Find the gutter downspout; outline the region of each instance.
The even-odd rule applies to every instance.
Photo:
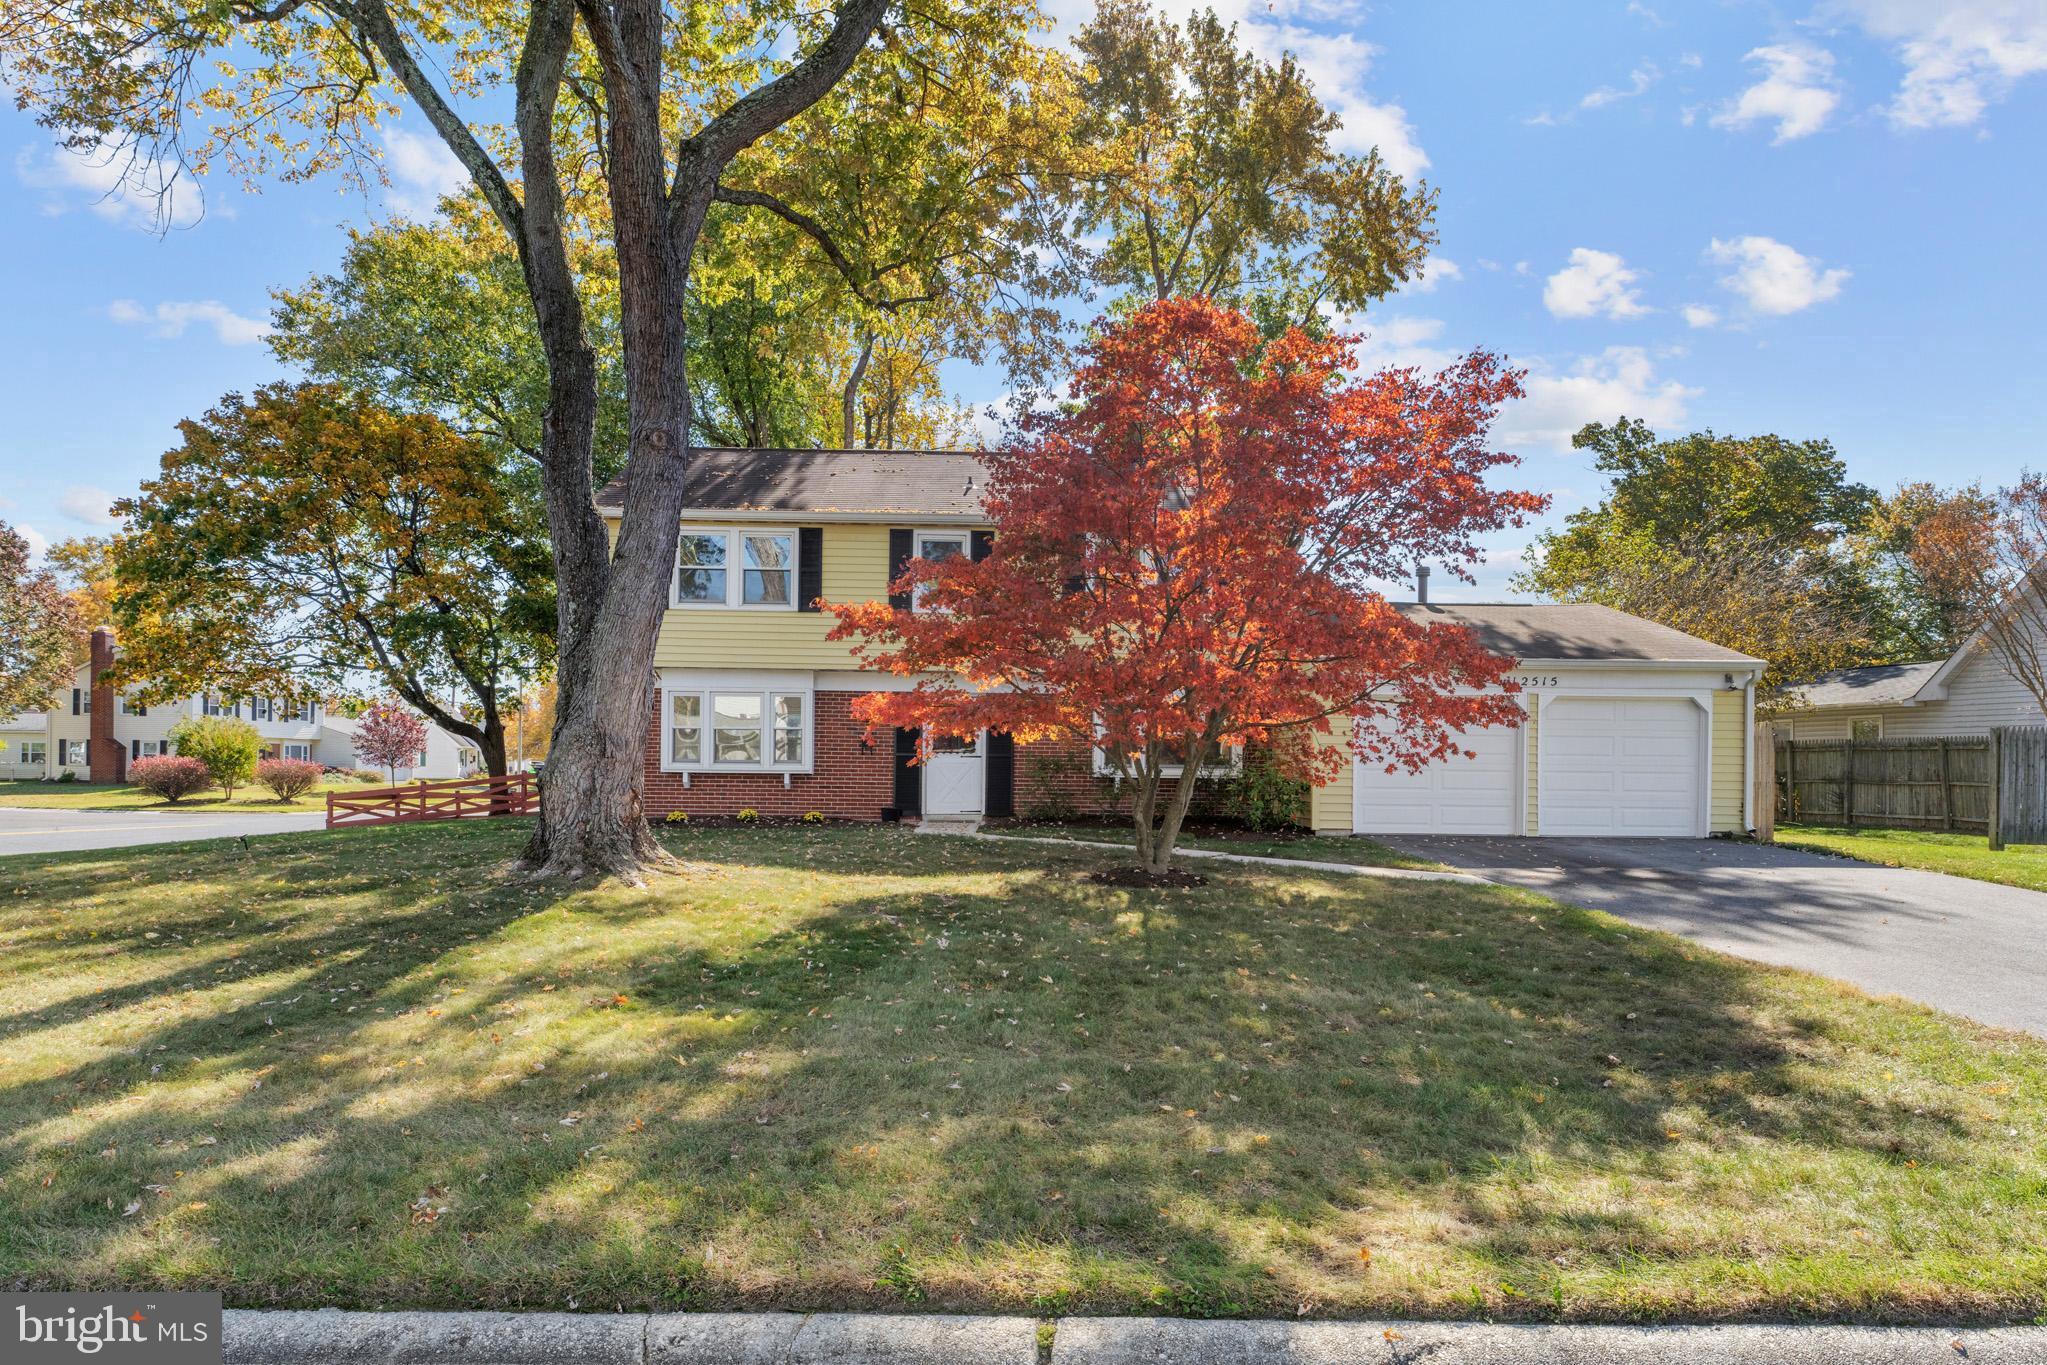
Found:
[[[1746,832],[1752,835],[1757,827],[1754,808],[1755,794],[1754,776],[1756,763],[1755,694],[1757,674],[1751,672],[1744,686],[1744,701],[1746,733],[1743,798],[1743,824]]]

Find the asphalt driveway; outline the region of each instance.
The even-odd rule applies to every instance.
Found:
[[[116,812],[31,808],[0,808],[0,856],[109,848],[169,842],[317,830],[324,827],[324,813],[237,814],[161,811]]]
[[[1988,1024],[2047,1035],[2047,894],[1917,870],[1895,869],[1791,849],[1719,840],[1508,838],[1398,835],[1374,837],[1403,851],[1675,934],[1735,956],[1817,972],[1874,993],[1904,996]]]

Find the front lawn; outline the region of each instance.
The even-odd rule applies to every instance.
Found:
[[[282,812],[324,810],[327,791],[364,791],[364,785],[347,780],[320,783],[314,790],[289,803],[280,803],[269,790],[253,783],[236,789],[233,799],[225,799],[217,787],[168,804],[155,795],[129,785],[49,782],[33,780],[0,781],[0,807],[18,807],[105,811],[142,810],[224,812]]]
[[[0,860],[0,1278],[18,1288],[220,1288],[234,1305],[627,1309],[668,1306],[1621,1318],[2033,1319],[2047,1306],[2047,1044],[1709,953],[1520,891],[1208,864],[1198,891],[1123,891],[1083,880],[1113,854],[852,828],[668,831],[688,870],[640,889],[546,890],[502,875],[526,822],[507,819]]]
[[[1178,847],[1300,860],[1443,871],[1442,863],[1412,856],[1363,836],[1322,838],[1306,831],[1263,833],[1246,830],[1207,829],[1180,837]],[[1016,820],[985,824],[987,832],[1025,837],[1062,838],[1134,847],[1134,836],[1129,823],[1079,820],[1065,822]]]
[[[1920,869],[2047,892],[2047,846],[2008,846],[2002,851],[1990,851],[1985,835],[1909,830],[1779,825],[1776,842],[1787,846],[1814,849],[1883,865]]]

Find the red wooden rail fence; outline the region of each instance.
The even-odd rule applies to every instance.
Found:
[[[530,772],[497,777],[487,776],[441,781],[422,780],[406,785],[327,793],[326,828],[369,824],[463,818],[471,816],[502,816],[530,814],[538,808],[538,789]]]

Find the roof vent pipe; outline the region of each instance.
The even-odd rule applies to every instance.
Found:
[[[1418,563],[1416,570],[1416,591],[1418,604],[1427,604],[1430,569],[1425,563]]]

